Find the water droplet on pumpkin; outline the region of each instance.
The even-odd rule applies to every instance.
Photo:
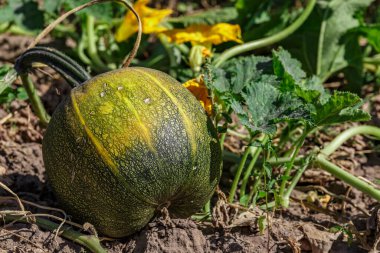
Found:
[[[144,103],[149,104],[151,103],[151,99],[149,98],[145,98],[144,101]]]
[[[100,95],[100,97],[104,97],[105,96],[105,92],[101,92]]]
[[[117,87],[117,91],[118,89],[119,91],[123,89],[123,88],[124,87],[121,86]]]

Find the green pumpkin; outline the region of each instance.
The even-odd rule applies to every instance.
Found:
[[[98,75],[72,90],[70,96],[58,106],[51,119],[43,140],[43,155],[48,178],[53,189],[62,205],[67,212],[83,222],[89,222],[102,234],[112,237],[123,237],[136,232],[148,223],[160,209],[166,206],[172,216],[181,218],[188,217],[202,208],[215,190],[221,175],[221,153],[216,131],[212,123],[195,97],[174,79],[162,72],[145,68],[133,67],[113,71]]]

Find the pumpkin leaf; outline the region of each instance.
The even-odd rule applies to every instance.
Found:
[[[13,88],[11,87],[12,83],[16,80],[17,76],[17,74],[13,67],[9,65],[4,65],[0,67],[0,104],[9,103],[16,99],[24,100],[28,98],[27,94],[24,88],[22,87]]]
[[[12,22],[17,26],[30,31],[38,31],[44,27],[44,13],[40,10],[37,2],[32,0],[14,0],[6,2],[8,3],[0,9],[0,22]]]
[[[356,37],[347,35],[349,30],[359,26],[359,21],[355,18],[355,14],[359,11],[369,6],[373,0],[330,0],[328,1],[319,1],[308,19],[294,34],[284,41],[285,48],[305,66],[307,73],[316,75],[323,81],[336,72],[350,66],[355,66],[362,63],[356,60],[361,57],[361,51]]]
[[[44,0],[43,3],[43,8],[46,12],[51,13],[56,13],[57,10],[61,7],[62,3],[65,0]]]
[[[271,60],[269,57],[255,56],[249,56],[247,57],[240,57],[233,60],[228,61],[223,67],[225,71],[227,80],[230,80],[231,86],[231,92],[235,94],[239,94],[247,84],[255,81],[259,81],[263,74],[272,74],[271,67]]]
[[[111,21],[113,17],[113,14],[112,3],[101,3],[103,4],[94,5],[87,8],[78,13],[78,14],[85,13],[88,15],[92,15],[96,17],[98,20],[107,21]],[[70,10],[80,5],[84,4],[88,2],[87,0],[62,0],[62,5],[66,8],[64,9]]]
[[[6,6],[1,6],[0,11],[0,23],[4,23],[13,21],[13,9],[8,5],[4,5]]]
[[[301,63],[297,60],[291,57],[290,53],[282,48],[273,51],[273,64],[274,72],[281,81],[280,88],[281,90],[291,92],[295,92],[298,97],[309,103],[318,100],[319,98],[324,99],[327,94],[323,86],[321,81],[318,77],[314,76],[306,79],[306,73],[302,69]]]
[[[12,83],[16,80],[17,76],[15,69],[8,65],[4,65],[0,67],[0,94],[2,94],[6,89],[10,87]]]
[[[281,92],[278,88],[273,85],[270,85],[264,77],[263,81],[250,83],[246,90],[243,92],[242,96],[248,109],[249,121],[253,123],[246,125],[253,132],[257,131],[269,134],[274,134],[276,130],[276,123],[292,120],[301,120],[307,117],[307,112],[303,110],[302,102],[298,99],[287,92],[285,93]]]
[[[348,92],[336,92],[331,95],[323,86],[321,80],[317,76],[307,77],[301,66],[300,62],[296,60],[284,49],[280,49],[273,52],[273,58],[250,56],[233,59],[227,62],[220,68],[208,67],[205,73],[205,81],[207,86],[219,99],[221,103],[231,110],[238,116],[241,123],[252,133],[262,132],[268,134],[275,133],[278,122],[297,122],[315,127],[351,121],[364,121],[369,120],[370,116],[359,108],[362,102],[359,96]]]
[[[294,6],[294,1],[290,0],[283,0],[281,1],[275,0],[257,1],[247,0],[237,0],[235,6],[239,14],[238,20],[244,32],[244,41],[249,41],[254,40],[272,35],[282,30],[297,17],[302,10],[302,8],[298,8],[293,11],[291,6]]]
[[[312,121],[315,126],[329,125],[334,124],[346,122],[361,121],[367,121],[371,119],[370,115],[366,112],[362,111],[359,107],[362,102],[361,98],[355,94],[347,92],[341,92],[337,91],[330,96],[327,101],[323,102],[319,101],[314,104],[314,112],[312,112]]]
[[[291,58],[291,55],[286,51],[281,48],[278,50],[273,50],[273,62],[274,72],[282,81],[282,90],[289,91],[294,90],[294,86],[300,84],[302,79],[306,78],[306,73],[302,69],[301,64],[298,60]]]
[[[205,74],[208,86],[212,90],[237,114],[242,124],[252,132],[262,132],[272,134],[276,131],[276,124],[280,122],[294,120],[303,120],[308,118],[308,112],[302,101],[292,93],[283,91],[280,88],[281,79],[274,74],[271,58],[265,57],[247,56],[233,59],[224,64],[222,69],[211,69]],[[214,77],[210,77],[210,71],[213,76]]]

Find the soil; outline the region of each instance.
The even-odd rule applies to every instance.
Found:
[[[103,240],[102,245],[109,252],[311,252],[315,253],[326,252],[376,252],[380,229],[380,208],[374,200],[316,168],[312,168],[307,170],[298,187],[291,196],[293,200],[289,208],[266,213],[258,209],[247,209],[234,205],[227,204],[222,193],[218,194],[212,221],[197,221],[189,219],[174,219],[159,217],[151,221],[145,228],[133,235],[119,240]],[[15,101],[0,107],[0,182],[8,187],[22,199],[40,205],[56,208],[60,208],[46,179],[42,157],[41,146],[44,130],[26,101]],[[0,230],[0,252],[88,252],[85,248],[56,234],[56,231],[49,231],[39,228],[32,220],[26,224],[17,222],[4,224]],[[358,176],[371,179],[377,178],[380,167],[380,158],[379,153],[374,152],[377,142],[361,137],[356,137],[340,148],[332,157],[333,161]],[[45,105],[51,113],[69,90],[66,84],[52,73],[48,75],[37,72],[36,82]],[[342,126],[325,129],[315,136],[309,138],[304,151],[318,145],[331,141],[332,137],[353,124],[347,124]],[[10,193],[4,190],[0,190],[0,207],[2,211],[7,210],[19,211],[17,203],[9,199]],[[371,112],[374,117],[373,124],[379,124],[380,106],[380,96],[376,96],[371,99]],[[25,208],[32,213],[37,214],[48,213],[60,216],[59,212],[48,210],[32,205],[25,204]],[[242,144],[232,137],[227,139],[226,148],[235,151],[241,149]],[[14,51],[19,49],[10,49],[10,55],[3,54],[2,62],[13,62],[16,55]],[[262,231],[259,226],[261,218],[266,218],[268,225],[266,229]],[[230,167],[226,163],[224,170],[229,171]],[[314,202],[305,200],[314,196]],[[80,232],[85,233],[95,233],[90,230]],[[1,47],[0,52],[7,52]]]

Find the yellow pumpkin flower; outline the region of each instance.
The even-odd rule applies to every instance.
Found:
[[[193,25],[183,29],[175,29],[163,31],[163,32],[168,38],[169,42],[174,42],[178,44],[181,44],[186,42],[190,42],[194,45],[204,45],[208,48],[210,48],[211,44],[216,45],[229,41],[234,41],[238,43],[242,43],[241,36],[241,30],[239,25],[234,25],[226,23],[219,23],[213,26],[200,24],[198,25]]]
[[[212,101],[209,96],[207,87],[205,85],[204,81],[203,76],[199,76],[198,78],[192,79],[187,81],[182,85],[186,88],[195,96],[205,110],[208,115],[212,115]]]
[[[142,23],[142,32],[146,34],[152,33],[156,33],[161,32],[167,29],[164,27],[160,26],[161,21],[172,13],[172,9],[163,9],[161,10],[148,7],[147,6],[150,2],[150,0],[138,0],[133,6],[136,11],[139,15],[141,19]],[[132,12],[128,11],[124,18],[122,23],[117,30],[115,36],[116,41],[119,42],[126,40],[138,31],[138,24],[136,18]]]

